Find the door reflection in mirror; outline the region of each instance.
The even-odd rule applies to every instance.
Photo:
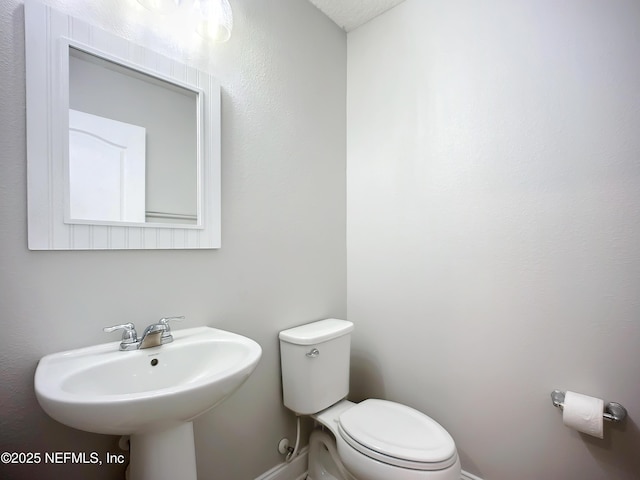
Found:
[[[70,219],[103,221],[110,222],[145,222],[145,128],[70,109],[69,114],[69,213]]]

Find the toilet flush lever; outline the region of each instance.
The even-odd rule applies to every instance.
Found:
[[[318,349],[317,348],[313,348],[313,349],[306,353],[306,356],[310,358],[314,358],[318,357],[320,353]]]

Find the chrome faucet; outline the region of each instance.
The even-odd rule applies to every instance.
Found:
[[[179,316],[175,317],[166,317],[161,319],[157,322],[146,327],[140,339],[138,339],[137,333],[133,323],[129,323],[107,327],[103,327],[103,331],[108,333],[118,330],[123,330],[122,338],[119,349],[125,351],[144,349],[162,345],[173,341],[173,336],[169,324],[170,321],[180,321],[184,320],[185,316]]]

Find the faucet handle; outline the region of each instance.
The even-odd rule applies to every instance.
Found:
[[[123,330],[122,339],[121,343],[126,344],[135,343],[137,340],[137,333],[135,327],[133,323],[127,323],[123,324],[105,327],[103,329],[104,332],[109,333],[118,330]]]
[[[164,317],[160,319],[158,323],[164,326],[164,332],[162,333],[163,341],[166,343],[173,341],[173,337],[171,333],[171,329],[169,323],[171,321],[175,321],[180,322],[184,320],[186,316],[174,316],[172,317]]]
[[[165,317],[159,320],[159,323],[165,326],[167,334],[170,331],[169,321],[175,321],[180,322],[184,320],[186,316],[174,316],[172,317]]]

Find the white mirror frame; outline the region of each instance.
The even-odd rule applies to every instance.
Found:
[[[220,86],[218,81],[208,74],[145,48],[32,0],[26,0],[25,8],[26,92],[27,120],[28,244],[30,250],[180,249],[221,248],[221,191]],[[93,224],[65,224],[65,173],[68,163],[68,59],[62,52],[68,52],[68,44],[83,46],[91,53],[166,81],[187,87],[199,93],[201,113],[198,129],[200,158],[198,179],[199,208],[197,225],[166,225],[154,223],[137,224],[97,222]]]

